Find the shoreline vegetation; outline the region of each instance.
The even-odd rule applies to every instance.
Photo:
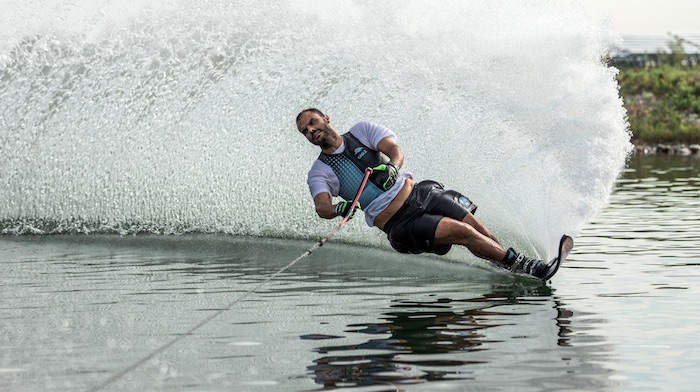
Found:
[[[661,52],[649,57],[654,60],[646,62],[643,67],[617,65],[619,72],[617,76],[620,92],[627,113],[636,153],[650,153],[696,155],[700,154],[700,67],[693,57],[686,56],[681,45],[669,44],[670,53]],[[617,59],[612,59],[614,67]]]

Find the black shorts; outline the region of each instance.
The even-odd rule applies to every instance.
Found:
[[[445,190],[443,185],[437,182],[428,180],[417,183],[402,207],[389,219],[384,228],[392,247],[399,252],[417,254],[426,252],[444,255],[451,249],[451,245],[435,245],[435,234],[438,223],[443,217],[448,217],[462,221],[468,214],[476,212],[476,207],[469,199],[458,192],[451,190]]]

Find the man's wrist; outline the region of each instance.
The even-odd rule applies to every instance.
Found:
[[[342,202],[339,202],[333,206],[333,211],[336,217],[337,216],[341,216],[342,214]]]

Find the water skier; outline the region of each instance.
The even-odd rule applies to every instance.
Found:
[[[331,127],[329,116],[314,108],[301,111],[296,119],[297,129],[311,143],[321,148],[321,153],[309,171],[307,181],[319,217],[329,219],[348,214],[352,200],[357,192],[367,167],[374,168],[359,201],[369,227],[375,226],[386,233],[392,247],[399,252],[417,254],[425,252],[444,255],[456,244],[465,246],[476,256],[515,272],[528,274],[538,278],[550,277],[552,266],[541,260],[531,258],[510,248],[505,249],[490,231],[474,217],[476,207],[468,198],[453,190],[445,190],[442,184],[428,180],[416,183],[410,172],[399,173],[404,161],[404,155],[398,144],[396,134],[382,125],[364,121],[358,123],[342,136]],[[339,196],[345,200],[336,204],[332,204],[332,196]]]

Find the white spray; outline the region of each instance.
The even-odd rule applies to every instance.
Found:
[[[0,229],[7,233],[84,231],[176,233],[198,231],[316,239],[336,224],[316,218],[305,182],[307,170],[319,152],[295,131],[294,117],[302,109],[315,106],[327,113],[336,129],[342,132],[363,118],[382,123],[396,132],[408,158],[405,167],[419,180],[432,178],[466,194],[480,206],[477,215],[503,239],[547,253],[563,232],[575,235],[586,221],[604,205],[630,149],[628,126],[612,70],[601,60],[620,39],[607,23],[590,18],[576,2],[539,0],[474,2],[454,1],[254,1],[240,2],[215,1],[51,1],[35,4],[16,0],[0,18],[0,156]],[[379,230],[364,228],[361,218],[340,235],[348,241],[377,245],[385,243]]]

